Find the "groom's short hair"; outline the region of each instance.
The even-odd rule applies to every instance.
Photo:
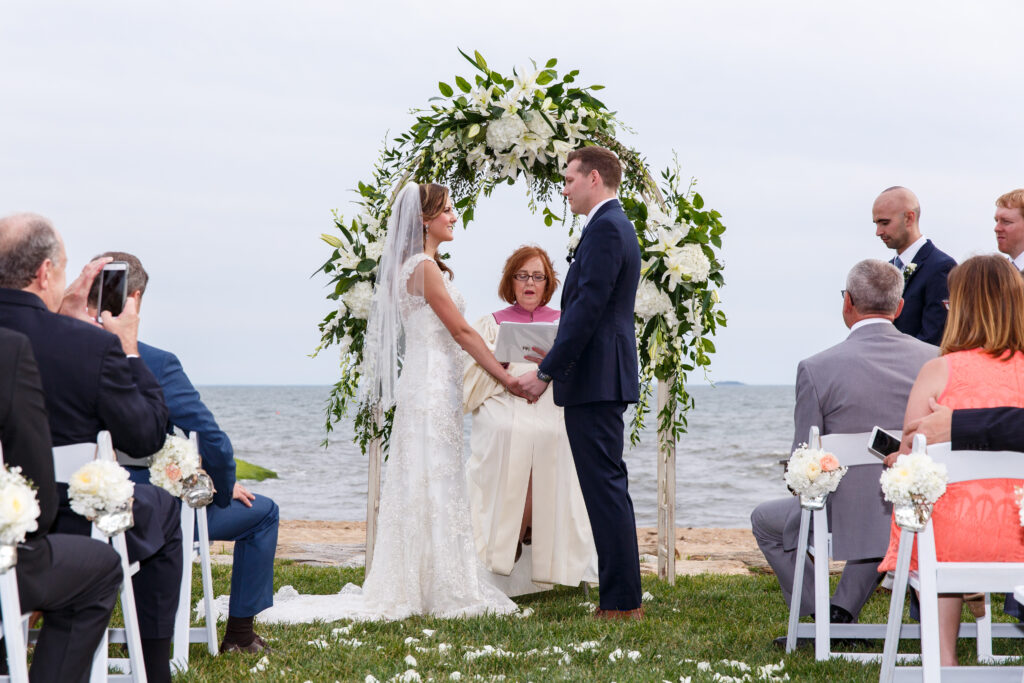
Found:
[[[606,148],[598,146],[585,146],[572,151],[567,158],[567,163],[578,160],[581,173],[585,175],[594,170],[598,172],[604,185],[610,189],[617,191],[622,179],[622,167],[616,155]]]
[[[887,262],[874,259],[867,259],[859,262],[849,271],[846,283],[846,289],[855,308],[862,314],[895,314],[898,308],[904,285],[904,278],[899,269]]]

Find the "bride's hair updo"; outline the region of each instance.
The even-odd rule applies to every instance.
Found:
[[[448,188],[440,184],[430,183],[419,185],[422,218],[424,225],[444,212],[450,195]],[[448,274],[450,279],[454,277],[454,272],[440,258],[439,254],[435,253],[434,259],[441,271]]]

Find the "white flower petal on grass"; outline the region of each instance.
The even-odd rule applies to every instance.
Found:
[[[697,662],[697,669],[700,671],[711,671],[711,664],[705,661]]]
[[[683,677],[682,675],[679,680],[679,683],[692,683],[692,677],[688,676]]]
[[[405,638],[404,643],[408,645],[408,644],[417,643],[419,642],[419,639],[411,636]]]
[[[597,607],[594,603],[588,602],[580,602],[579,606],[584,608],[591,612],[596,612]]]
[[[450,673],[449,678],[451,680],[461,680],[462,676],[462,674],[458,671],[454,671]]]
[[[327,649],[330,645],[323,638],[319,638],[314,640],[308,641],[307,644],[321,650]]]
[[[440,654],[444,654],[448,652],[452,647],[449,643],[440,643],[437,648]]]
[[[436,631],[437,630],[431,629],[422,629],[422,632],[424,636],[428,637],[432,637]]]
[[[564,653],[559,660],[559,664],[567,666],[571,664],[572,659],[568,653]]]
[[[364,678],[364,683],[380,683],[378,679],[372,675],[368,675]]]
[[[585,652],[589,650],[596,650],[599,644],[598,641],[585,641],[578,644],[573,644],[568,646],[578,653]]]
[[[393,681],[406,683],[422,681],[422,679],[418,672],[413,669],[409,669],[403,673],[397,675],[389,680]]]
[[[654,600],[654,595],[649,592],[645,591],[642,595],[642,602],[649,602]]]
[[[743,661],[721,659],[719,663],[728,667],[738,669],[744,672],[749,672],[751,669],[751,667]]]
[[[639,660],[641,656],[640,651],[632,650],[627,653],[627,658],[634,662]]]
[[[351,631],[353,625],[349,625],[344,627],[333,628],[331,632],[332,637],[338,638],[341,635],[350,635]]]
[[[417,660],[411,654],[405,656],[404,661],[408,666],[415,667],[417,666]]]
[[[534,610],[531,608],[526,608],[521,611],[514,614],[515,617],[521,619],[530,617],[534,614]]]
[[[269,664],[269,659],[267,656],[263,656],[262,658],[258,660],[255,666],[250,669],[250,673],[257,673],[265,671]]]
[[[615,662],[622,658],[623,652],[620,648],[616,648],[613,652],[609,654],[608,658],[611,662]]]

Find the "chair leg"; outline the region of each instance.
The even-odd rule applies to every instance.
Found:
[[[197,510],[196,518],[198,522],[199,548],[206,629],[208,651],[213,656],[218,655],[218,647],[216,618],[213,605],[214,596],[212,584],[212,572],[210,554],[210,543],[207,514],[205,508]]]
[[[829,660],[831,651],[830,628],[830,589],[828,572],[831,553],[828,537],[827,515],[825,509],[814,511],[814,539],[815,555],[814,559],[815,589],[815,658],[819,661]]]
[[[919,601],[920,605],[921,655],[923,678],[925,682],[937,681],[941,680],[941,661],[937,582],[935,559],[935,545],[929,522],[924,532],[918,534],[918,548],[920,587]]]
[[[810,522],[810,510],[801,509],[800,525],[793,583],[791,590],[791,598],[790,611],[785,652],[789,653],[796,649],[798,624],[800,615],[800,607],[804,577],[804,561],[807,551],[807,541]]]
[[[895,666],[899,641],[899,636],[902,624],[903,610],[909,577],[909,569],[914,533],[907,530],[901,530],[900,539],[885,638],[879,683],[892,683],[895,673]]]
[[[22,617],[15,570],[10,569],[0,576],[0,613],[2,613],[3,623],[8,625],[7,631],[0,631],[6,649],[9,673],[9,680],[13,683],[28,683],[27,652],[26,641],[21,627]]]
[[[977,630],[976,643],[977,658],[980,663],[987,663],[996,661],[993,655],[992,646],[992,625],[991,594],[986,592],[984,595],[985,615],[976,619],[976,626]]]
[[[172,667],[182,673],[188,671],[190,637],[191,603],[193,537],[196,514],[195,510],[186,504],[182,502],[180,513],[182,541],[183,564],[178,606],[174,622]]]
[[[132,571],[129,563],[125,537],[123,532],[111,537],[112,544],[120,556],[124,578],[122,585],[120,597],[125,627],[125,635],[131,667],[131,675],[134,683],[143,683],[147,681],[141,643],[140,630],[131,580]]]

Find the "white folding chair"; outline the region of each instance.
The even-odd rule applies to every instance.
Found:
[[[189,643],[206,643],[209,653],[215,657],[218,653],[216,618],[213,605],[212,573],[210,555],[210,543],[206,508],[192,508],[183,501],[181,505],[181,520],[183,559],[183,572],[178,607],[175,617],[172,664],[180,673],[189,670]],[[201,571],[206,626],[191,628],[191,590],[194,554],[199,555]],[[198,450],[197,433],[191,432],[190,440]],[[196,527],[198,527],[198,540],[193,543]]]
[[[992,638],[1024,638],[1024,625],[1016,623],[992,623],[989,592],[1013,593],[1024,576],[1024,563],[984,562],[937,562],[933,527],[931,519],[921,533],[901,529],[900,541],[880,678],[880,682],[903,681],[975,681],[983,680],[1020,682],[1024,676],[1024,667],[986,666],[941,667],[939,650],[938,599],[939,593],[963,593],[985,591],[986,614],[974,623],[961,623],[958,637],[976,637],[979,662],[999,663],[1010,658],[992,655]],[[915,452],[926,451],[935,461],[946,465],[950,483],[991,478],[1024,479],[1024,452],[951,451],[949,442],[928,447],[923,436],[916,435],[913,446]],[[906,590],[908,583],[920,591],[921,666],[895,666]],[[918,572],[908,571],[915,534],[918,541]]]
[[[801,509],[801,519],[787,635],[787,653],[795,649],[798,637],[813,638],[815,643],[815,658],[820,661],[832,658],[841,658],[858,661],[874,661],[882,656],[878,653],[852,652],[832,652],[831,638],[850,638],[883,639],[886,634],[886,625],[867,623],[833,624],[830,620],[829,562],[833,557],[832,535],[829,531],[827,506],[817,510]],[[835,454],[842,466],[853,468],[880,465],[879,459],[867,450],[871,433],[819,435],[818,427],[811,426],[808,443],[813,448],[822,448]],[[815,619],[813,623],[799,623],[800,605],[804,580],[804,556],[809,551],[814,554]],[[809,529],[813,514],[813,543],[808,543]]]
[[[22,615],[15,566],[0,573],[0,615],[2,619],[0,626],[0,639],[5,644],[9,675],[0,675],[0,683],[28,683],[27,650],[27,635],[28,623],[31,613]],[[3,465],[2,447],[0,449],[0,466]],[[4,625],[9,626],[5,631]]]
[[[140,632],[131,578],[139,569],[138,563],[129,562],[124,532],[110,536],[109,541],[120,556],[124,579],[120,591],[120,600],[125,627],[108,629],[94,657],[90,681],[96,683],[107,681],[142,683],[147,681],[142,653]],[[89,443],[77,444],[53,448],[55,479],[59,482],[67,482],[78,468],[94,459],[116,460],[109,431],[100,431],[95,444]],[[129,658],[108,658],[108,643],[123,643],[127,645]],[[93,525],[92,537],[104,541],[109,540]],[[120,670],[121,674],[109,674],[110,666]]]

